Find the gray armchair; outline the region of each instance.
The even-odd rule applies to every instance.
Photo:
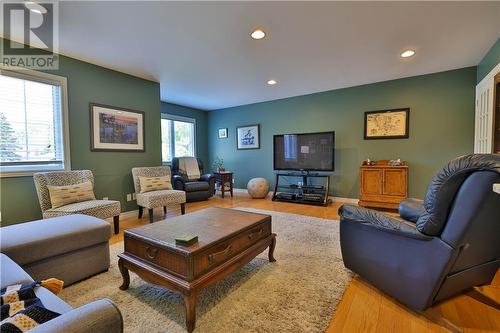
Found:
[[[412,309],[424,310],[441,301],[468,290],[474,287],[491,283],[500,265],[500,195],[492,191],[493,183],[500,183],[500,154],[466,155],[451,161],[439,172],[433,178],[429,186],[424,200],[409,199],[400,203],[400,217],[390,216],[376,211],[349,205],[344,205],[339,209],[341,249],[345,266]],[[498,306],[498,302],[490,299],[490,305]]]

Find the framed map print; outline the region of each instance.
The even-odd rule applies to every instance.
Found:
[[[91,123],[91,151],[120,151],[141,152],[145,152],[144,141],[144,112],[109,106],[95,103],[90,103]]]
[[[403,108],[401,109],[396,109],[376,111],[365,112],[364,117],[364,140],[373,139],[394,139],[409,138],[409,108]]]

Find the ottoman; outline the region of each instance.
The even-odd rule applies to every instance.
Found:
[[[248,182],[247,187],[248,192],[252,198],[257,199],[257,198],[261,199],[266,197],[269,191],[269,184],[267,180],[263,178],[253,178]]]
[[[91,216],[77,214],[18,224],[0,228],[0,250],[23,268],[33,279],[38,280],[55,277],[64,281],[66,286],[108,269],[110,264],[109,251],[109,240],[111,236],[111,228],[108,222]]]

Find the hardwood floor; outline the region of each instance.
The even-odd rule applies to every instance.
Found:
[[[419,314],[409,309],[356,276],[349,284],[341,301],[332,317],[331,322],[325,333],[350,332],[378,332],[382,333],[397,332],[411,333],[430,332],[447,332],[445,329],[429,321]],[[279,202],[274,202],[269,199],[252,199],[242,193],[236,193],[234,198],[227,197],[223,199],[217,196],[207,201],[188,203],[185,208],[187,213],[213,206],[233,208],[234,207],[245,207],[298,214],[335,220],[339,218],[337,212],[341,203],[334,202],[327,207],[321,207]],[[437,306],[438,311],[446,318],[463,328],[465,332],[500,332],[500,312],[466,296],[459,296]],[[131,214],[121,219],[120,234],[112,236],[111,243],[115,243],[123,240],[123,229],[149,224],[146,212],[141,220]],[[482,287],[483,292],[500,301],[500,274],[498,271],[492,286]],[[167,217],[180,215],[180,207],[168,209]],[[155,214],[155,221],[164,218],[162,209],[156,209]]]

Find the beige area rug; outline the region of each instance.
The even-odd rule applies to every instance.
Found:
[[[203,290],[198,297],[197,316],[195,332],[324,332],[352,274],[344,268],[341,256],[339,238],[339,223],[335,221],[298,215],[244,208],[244,210],[272,215],[273,232],[278,233],[275,253],[276,263],[270,263],[267,258],[267,250],[241,269],[218,283]],[[186,332],[183,300],[179,295],[164,288],[148,284],[131,272],[131,287],[126,291],[118,290],[122,280],[117,265],[117,254],[123,251],[123,242],[111,246],[111,266],[110,270],[64,289],[60,296],[71,305],[76,307],[97,299],[106,297],[112,299],[121,310],[123,314],[126,332]]]

